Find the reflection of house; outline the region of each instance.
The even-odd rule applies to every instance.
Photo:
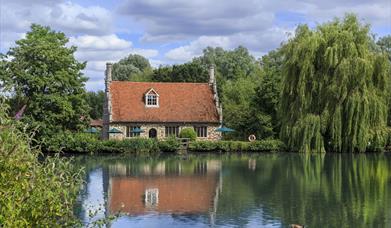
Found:
[[[115,213],[119,211],[133,215],[143,214],[149,211],[155,211],[161,213],[204,213],[213,212],[217,205],[218,196],[221,186],[220,165],[213,161],[210,163],[211,169],[207,170],[208,163],[203,163],[206,171],[200,174],[197,170],[198,164],[193,168],[195,174],[187,175],[181,175],[180,173],[169,175],[165,175],[161,171],[157,174],[142,174],[138,176],[127,176],[119,175],[110,177],[108,193],[108,209],[110,213]],[[162,169],[162,164],[156,166]],[[156,170],[156,167],[154,169],[150,168],[149,170]],[[116,170],[120,170],[117,165]]]
[[[112,81],[111,74],[112,65],[108,63],[106,71],[106,91],[103,120],[103,138],[115,138],[119,139],[135,137],[164,138],[173,135],[177,137],[182,128],[189,127],[194,128],[199,139],[213,140],[217,140],[221,138],[221,133],[215,130],[221,125],[222,119],[222,109],[218,98],[216,82],[213,67],[210,68],[209,73],[210,76],[209,83],[176,83],[142,82]],[[122,133],[109,134],[109,131],[113,128],[118,130]]]

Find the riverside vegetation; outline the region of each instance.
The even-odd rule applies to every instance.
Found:
[[[72,159],[57,157],[59,156],[47,157],[42,161],[40,149],[31,146],[32,140],[31,135],[18,129],[14,121],[10,120],[6,115],[6,109],[3,103],[0,101],[0,225],[6,227],[55,227],[74,226],[79,224],[79,222],[73,213],[73,208],[82,180],[83,173],[82,170],[77,170],[72,164]]]

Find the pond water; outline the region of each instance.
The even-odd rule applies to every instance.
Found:
[[[211,155],[163,156],[152,158],[139,158],[123,156],[86,156],[76,157],[76,163],[86,168],[86,184],[80,196],[80,203],[77,212],[82,220],[87,224],[95,220],[120,213],[119,218],[110,222],[109,227],[287,227],[291,224],[300,224],[306,227],[391,227],[391,154],[350,155],[346,154],[308,155],[288,153],[271,154],[231,155]],[[96,213],[89,215],[90,210]]]

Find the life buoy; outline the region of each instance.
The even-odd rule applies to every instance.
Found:
[[[252,135],[249,135],[248,140],[251,142],[256,140],[256,136],[254,134],[250,134]]]

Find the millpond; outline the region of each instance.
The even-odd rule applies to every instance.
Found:
[[[107,227],[277,227],[289,227],[292,223],[308,227],[391,227],[391,154],[320,154],[310,155],[290,153],[269,154],[239,154],[168,155],[153,157],[115,156],[75,156],[75,162],[86,170],[85,184],[80,195],[76,211],[87,227],[95,221],[103,219]]]

